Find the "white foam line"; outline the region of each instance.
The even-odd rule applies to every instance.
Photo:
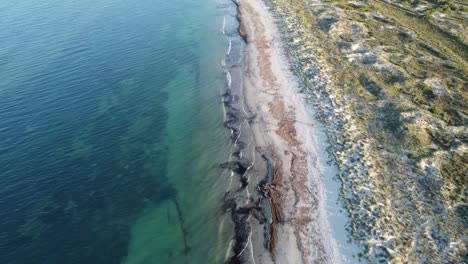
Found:
[[[249,192],[248,187],[244,188],[246,189],[246,193],[248,198],[250,198],[251,197]]]
[[[251,241],[251,235],[252,231],[250,229],[248,240],[246,245],[243,249],[236,257],[238,257],[242,255],[242,254],[245,250],[250,245]],[[250,223],[250,219],[251,215],[248,216],[248,220]]]
[[[233,174],[234,176],[234,172],[235,171],[231,170],[230,179],[228,187],[228,191],[229,190],[232,184]]]
[[[246,250],[244,249],[248,249],[247,248],[250,244],[250,234],[246,245],[243,249],[236,257],[238,257]]]
[[[254,264],[256,264],[254,255],[253,244],[251,241],[252,231],[251,231],[249,235],[250,245],[251,258],[253,263]]]
[[[226,120],[226,116],[227,112],[226,111],[226,107],[223,99],[222,102],[223,116],[223,122],[227,121]],[[220,89],[220,93],[222,92]]]
[[[231,75],[229,71],[227,71],[226,76],[227,81],[228,83],[228,87],[231,87],[232,79],[231,80]]]
[[[249,116],[245,108],[244,87],[244,76],[242,73],[240,76],[241,84],[242,82],[241,94],[242,102],[241,107],[242,105],[242,110],[247,118]],[[244,174],[244,175],[252,168],[256,161],[255,150],[255,148],[253,148],[252,151],[252,156],[253,160],[249,167],[247,168],[245,173]],[[253,135],[251,135],[249,143],[247,144],[247,148],[249,147],[254,140],[253,137]],[[244,124],[246,121],[250,129],[251,127],[251,126],[247,119],[244,119]],[[246,192],[248,197],[250,198],[250,194],[248,188],[246,188]],[[241,63],[242,57],[240,54],[239,59],[239,64]],[[241,52],[243,49],[243,45],[244,45],[241,41]],[[248,177],[248,180],[250,180],[250,177]]]
[[[240,124],[238,130],[239,128],[239,133],[235,141],[234,140],[234,145],[237,146],[237,143],[240,138],[242,134],[242,126],[246,121],[247,120],[243,120],[245,121]]]
[[[237,145],[237,143],[240,137],[242,132],[241,133],[242,129],[242,125],[245,121],[239,125],[239,134],[235,140],[234,143],[234,147],[238,146]],[[232,180],[234,173],[233,169],[232,171],[231,169],[230,183],[229,181],[228,189],[230,188],[232,184]],[[229,157],[229,163],[232,160],[233,154],[231,153]],[[231,128],[230,132],[231,130],[231,135],[233,134],[233,130]]]
[[[249,116],[246,110],[245,111],[245,106],[244,89],[244,75],[242,74],[240,75],[240,79],[242,86],[240,93],[241,92],[242,103],[241,106],[242,106],[242,110],[247,117]],[[239,56],[239,62],[238,62],[240,65],[242,58],[242,56]],[[243,42],[241,42],[241,52],[243,49]]]
[[[243,174],[246,175],[253,166],[255,162],[255,154],[254,156],[253,154],[253,159],[252,163],[248,166],[245,173]],[[251,196],[249,190],[249,188],[246,188],[246,192],[249,199]],[[252,137],[247,145],[247,149],[248,148],[253,140],[252,141]],[[250,182],[250,177],[248,177],[248,181]],[[254,154],[254,150],[253,153]]]
[[[248,248],[246,247],[250,247],[251,257],[252,263],[255,264],[256,264],[254,254],[252,241],[251,236],[252,238],[252,230],[250,230],[248,240],[246,245],[242,251],[235,257],[237,257],[241,256],[243,252]],[[248,218],[248,219],[250,225],[251,216],[250,214]]]
[[[232,247],[232,245],[234,241],[235,240],[231,239],[227,248],[225,255],[225,261],[227,261],[229,257]]]
[[[226,16],[224,16],[223,19],[222,33],[225,35],[225,31],[226,21]]]
[[[228,49],[226,53],[226,55],[230,55],[232,47],[232,40],[229,36],[229,44]]]

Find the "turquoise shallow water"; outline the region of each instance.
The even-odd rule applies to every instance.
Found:
[[[228,130],[223,127],[224,120],[220,96],[227,83],[221,64],[229,43],[221,28],[226,17],[234,20],[235,6],[228,0],[97,0],[59,0],[28,1],[2,1],[0,7],[0,220],[0,263],[223,263],[232,235],[232,226],[221,211],[223,195],[227,188],[229,174],[218,165],[227,161],[232,150]],[[235,36],[235,26],[231,23],[224,30]]]

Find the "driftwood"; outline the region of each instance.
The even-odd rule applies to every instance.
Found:
[[[281,193],[279,190],[282,184],[283,174],[280,166],[273,166],[273,175],[271,183],[266,183],[264,187],[264,195],[269,199],[272,217],[268,232],[267,243],[267,247],[271,254],[273,259],[275,258],[274,250],[277,237],[277,231],[278,225],[282,223],[284,218],[283,216],[282,203],[282,198]],[[274,156],[273,159],[278,164],[279,162]]]

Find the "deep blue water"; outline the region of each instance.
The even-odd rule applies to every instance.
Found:
[[[172,200],[178,207],[180,220],[190,203],[181,201],[180,192],[192,192],[198,196],[204,193],[199,189],[181,190],[183,185],[168,176],[169,164],[179,164],[173,160],[174,144],[181,153],[191,153],[185,159],[192,160],[198,150],[192,145],[189,150],[180,150],[186,143],[170,141],[168,135],[183,133],[184,142],[191,142],[196,126],[212,127],[199,141],[209,140],[208,155],[224,158],[227,134],[221,129],[222,115],[217,101],[218,86],[222,84],[222,72],[216,64],[224,49],[225,41],[219,33],[224,10],[230,5],[222,1],[202,0],[92,0],[53,0],[39,1],[0,1],[0,263],[121,263],[128,257],[133,225],[151,208]],[[201,110],[197,107],[198,101],[170,108],[173,81],[190,75],[173,88],[179,94],[197,95],[207,100],[209,109]],[[192,116],[193,123],[182,129],[171,131],[167,128],[168,120],[179,115]],[[212,220],[216,214],[217,199],[206,207],[204,216]],[[215,233],[217,226],[207,227],[206,234]],[[182,242],[189,243],[192,250],[197,252],[196,241]],[[203,117],[199,111],[209,111],[213,115]],[[209,153],[210,149],[217,149],[222,154]],[[161,263],[156,255],[153,263]],[[201,170],[200,177],[208,177]],[[187,73],[181,75],[182,66]],[[168,256],[179,253],[167,252]],[[186,163],[182,156],[180,164]]]

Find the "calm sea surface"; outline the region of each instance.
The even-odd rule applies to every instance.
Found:
[[[223,263],[232,234],[232,228],[221,212],[223,194],[226,190],[229,174],[218,165],[228,160],[231,149],[228,130],[223,127],[223,114],[220,95],[227,83],[221,64],[230,43],[222,28],[227,16],[231,22],[234,18],[235,6],[227,0],[25,0],[0,2],[0,263]],[[224,29],[235,35],[234,24]]]

